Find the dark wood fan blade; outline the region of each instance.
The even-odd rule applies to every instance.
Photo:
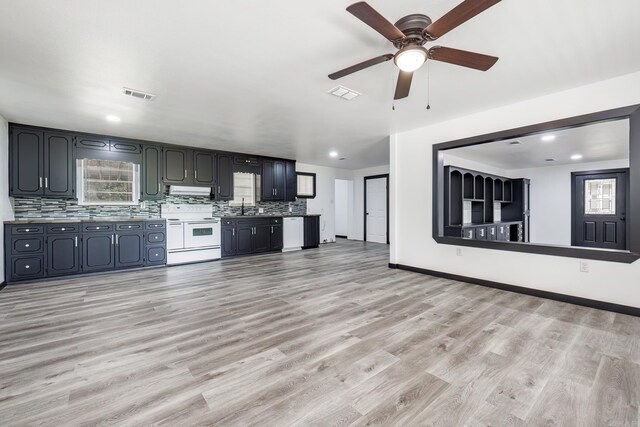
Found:
[[[331,74],[328,76],[330,79],[335,80],[364,69],[380,63],[388,61],[392,59],[395,56],[391,54],[386,54],[360,63],[346,68]]]
[[[385,18],[369,5],[365,1],[351,4],[346,10],[368,25],[389,40],[392,41],[402,39],[406,36],[399,29]]]
[[[434,40],[440,37],[470,19],[494,5],[502,0],[465,0],[443,16],[428,26],[424,32],[427,37]]]
[[[396,100],[400,99],[405,98],[409,95],[411,84],[412,82],[413,72],[407,72],[400,70],[399,74],[395,93],[394,98]]]
[[[498,57],[491,56],[472,52],[450,48],[439,46],[433,46],[429,51],[429,59],[453,64],[483,71],[487,71],[489,69],[498,61]]]

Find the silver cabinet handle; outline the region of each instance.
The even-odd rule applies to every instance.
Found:
[[[187,169],[185,169],[184,172],[184,179],[188,178],[187,177]]]
[[[45,183],[45,188],[48,188],[48,177],[45,177],[44,181]]]
[[[275,233],[274,232],[274,228],[275,227],[271,226],[271,234]]]
[[[274,195],[277,196],[277,188],[275,188],[274,191]]]
[[[220,185],[218,185],[217,189],[218,187],[218,195],[220,192]]]
[[[197,180],[197,170],[194,170],[194,180]]]
[[[26,243],[28,244],[25,244],[26,249],[27,248],[30,247],[30,244]]]
[[[161,189],[161,183],[159,183],[158,186],[158,193],[160,194],[162,192]]]
[[[235,228],[233,228],[232,231],[232,236],[235,236]]]
[[[114,235],[111,236],[111,242],[113,246],[114,244]]]
[[[26,265],[25,268],[25,269],[29,269],[30,267],[30,265]]]
[[[75,236],[75,246],[77,249],[78,245],[78,238],[79,237]]]
[[[43,183],[42,178],[43,177],[39,177],[39,188],[42,188]]]
[[[115,235],[115,244],[118,245],[119,243],[119,235]]]
[[[61,231],[65,231],[66,229],[67,228],[63,227],[62,226]]]

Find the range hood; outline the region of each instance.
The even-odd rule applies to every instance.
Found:
[[[188,195],[197,196],[204,196],[209,197],[211,193],[211,187],[186,186],[171,185],[169,189],[169,195],[177,195],[184,196]]]

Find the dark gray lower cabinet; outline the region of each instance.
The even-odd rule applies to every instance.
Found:
[[[67,235],[48,236],[47,241],[47,266],[46,268],[47,276],[54,276],[80,273],[80,265],[79,234],[69,234]]]
[[[93,234],[85,234],[83,237],[83,257],[82,268],[83,272],[91,272],[115,269],[115,259],[114,255],[115,237],[114,233],[95,233]]]
[[[166,224],[164,220],[119,223],[115,222],[103,222],[9,225],[5,225],[5,270],[7,281],[10,282],[83,273],[99,272],[136,267],[166,265]]]
[[[304,244],[303,248],[309,248],[318,247],[320,242],[320,216],[309,216],[304,218]]]
[[[144,248],[145,248],[142,231],[138,231],[136,232],[120,232],[115,235],[115,268],[139,267],[144,265]]]
[[[271,251],[282,250],[282,217],[275,217],[273,218],[259,218],[223,219],[221,230],[221,246],[222,257],[230,257],[238,255],[246,255]]]

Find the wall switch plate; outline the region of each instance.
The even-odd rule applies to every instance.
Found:
[[[293,210],[293,209],[290,205],[289,208],[288,207],[290,214]]]
[[[456,248],[456,255],[458,256],[462,256],[463,254],[462,248]]]
[[[587,273],[589,273],[589,263],[586,261],[581,260],[580,263],[580,272]]]
[[[258,211],[260,214],[264,213],[264,208],[259,208]]]

